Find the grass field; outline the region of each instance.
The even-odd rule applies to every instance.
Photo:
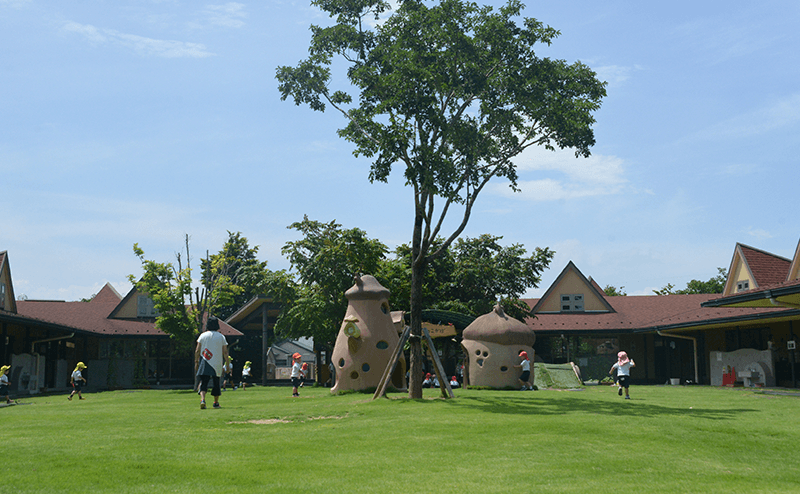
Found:
[[[579,391],[511,391],[455,390],[455,400],[436,399],[439,390],[425,390],[425,400],[406,400],[402,394],[375,401],[367,394],[332,395],[325,388],[301,388],[301,398],[292,399],[290,388],[253,388],[222,393],[222,409],[199,410],[199,396],[189,391],[143,390],[85,394],[87,400],[67,402],[66,395],[25,398],[23,404],[0,409],[2,452],[0,492],[119,492],[156,493],[166,492],[399,493],[502,493],[553,492],[582,493],[656,492],[711,493],[800,492],[800,397],[766,394],[742,388],[631,386],[631,400],[622,400],[610,386],[591,386]]]

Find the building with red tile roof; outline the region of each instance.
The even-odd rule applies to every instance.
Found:
[[[135,287],[124,298],[108,283],[89,302],[14,300],[8,254],[0,251],[0,332],[2,336],[1,355],[4,363],[12,366],[11,379],[13,392],[20,393],[66,388],[70,372],[78,361],[86,362],[91,385],[98,389],[117,386],[125,386],[192,382],[193,360],[191,349],[178,350],[169,336],[156,327],[154,314],[143,314],[136,308],[146,296],[139,293]],[[220,332],[227,337],[241,337],[242,333],[220,320]]]
[[[776,385],[794,386],[799,372],[791,345],[800,326],[800,242],[792,260],[737,243],[723,294],[628,296],[607,296],[594,279],[586,277],[571,261],[541,298],[526,300],[534,316],[524,322],[536,333],[535,360],[553,363],[573,361],[581,367],[584,379],[604,377],[616,358],[616,352],[623,348],[638,364],[632,376],[635,382],[662,384],[672,379],[708,384],[719,381],[719,368],[714,359],[725,353],[749,351],[767,352]],[[3,362],[12,364],[12,382],[27,390],[65,387],[70,370],[78,360],[88,363],[91,382],[125,386],[192,380],[192,359],[178,354],[171,339],[155,327],[151,301],[134,289],[123,298],[108,283],[90,302],[15,301],[7,251],[0,252],[0,339]],[[221,333],[238,338],[260,356],[265,336],[268,340],[280,307],[264,297],[254,299],[223,323]]]
[[[772,350],[776,383],[791,386],[797,384],[792,369],[796,364],[790,346],[800,328],[800,279],[799,242],[794,261],[741,244],[736,246],[724,293],[720,295],[706,294],[643,296],[606,296],[595,281],[584,276],[571,261],[541,298],[526,300],[535,316],[525,321],[537,335],[536,353],[544,362],[575,361],[583,368],[590,367],[583,377],[602,378],[616,359],[616,352],[624,348],[639,364],[635,378],[641,382],[664,383],[671,379],[704,383],[713,382],[711,358],[719,352],[733,352],[743,349]]]

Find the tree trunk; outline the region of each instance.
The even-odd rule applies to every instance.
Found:
[[[421,212],[417,210],[412,242],[412,267],[410,301],[410,310],[411,314],[409,343],[410,347],[409,380],[408,386],[410,399],[422,399],[423,366],[424,358],[421,346],[422,328],[422,290],[425,267],[425,252],[422,252],[422,233],[423,217]]]

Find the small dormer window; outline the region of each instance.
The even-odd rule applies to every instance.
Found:
[[[749,280],[744,280],[737,282],[737,292],[745,291],[749,290]]]
[[[142,295],[138,295],[137,300],[137,317],[142,318],[153,318],[159,315],[155,309],[153,301],[148,296]]]
[[[4,309],[5,308],[5,304],[6,290],[5,283],[1,282],[0,283],[0,309]]]
[[[583,294],[561,294],[561,312],[584,312],[584,298]]]

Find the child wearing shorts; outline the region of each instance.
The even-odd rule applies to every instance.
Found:
[[[630,369],[635,366],[634,361],[628,357],[625,351],[620,351],[618,354],[618,362],[614,364],[609,372],[610,375],[616,371],[618,379],[619,388],[618,393],[621,397],[624,389],[625,399],[630,399],[629,392]]]
[[[7,404],[15,403],[10,399],[9,390],[9,384],[8,373],[10,369],[10,365],[5,365],[0,368],[0,399],[5,398]]]
[[[293,388],[293,397],[299,397],[298,389],[302,382],[301,375],[304,379],[304,374],[302,370],[301,362],[302,358],[301,354],[295,352],[292,357],[293,363],[291,373],[291,381]]]
[[[522,386],[521,390],[534,389],[533,385],[530,381],[531,370],[530,361],[526,351],[521,351],[518,356],[522,358],[521,364],[513,366],[516,368],[521,368],[522,370],[521,376],[519,377],[519,381]]]
[[[81,371],[88,367],[82,362],[78,362],[71,376],[71,382],[73,386],[73,392],[69,395],[68,400],[72,400],[73,395],[77,393],[80,400],[84,400],[81,393],[82,386],[86,384],[86,379],[82,375]]]
[[[246,389],[246,385],[249,381],[251,372],[251,368],[252,362],[250,361],[246,361],[242,370],[242,380],[241,378],[240,386],[243,390]]]

